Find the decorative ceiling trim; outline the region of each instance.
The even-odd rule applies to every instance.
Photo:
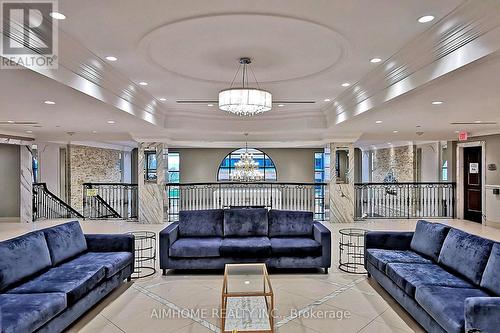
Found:
[[[480,1],[468,0],[416,38],[406,45],[399,51],[339,96],[327,107],[323,111],[327,116],[329,126],[341,123],[351,118],[380,106],[389,101],[431,81],[495,52],[500,50],[500,2],[496,0],[484,0]]]
[[[71,87],[83,93],[155,125],[162,125],[164,120],[163,110],[160,102],[121,73],[59,28],[58,35],[59,52],[58,57],[58,69],[45,69],[30,67],[26,68]],[[15,32],[6,38],[15,40]],[[0,30],[2,37],[4,32]]]

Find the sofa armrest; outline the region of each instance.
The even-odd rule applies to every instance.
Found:
[[[168,226],[160,232],[159,242],[160,252],[160,268],[164,269],[168,268],[169,255],[169,251],[170,245],[176,241],[179,237],[179,228],[178,222],[174,222]]]
[[[135,237],[130,234],[85,234],[85,237],[87,244],[88,251],[95,252],[130,252],[134,255],[135,243]]]
[[[406,250],[410,249],[410,245],[414,232],[404,232],[382,231],[371,231],[366,233],[365,238],[365,249],[374,248],[380,249],[399,250]]]
[[[315,220],[313,226],[313,231],[314,239],[319,242],[322,246],[322,263],[324,268],[328,268],[331,267],[331,234],[330,230],[321,223]]]
[[[465,332],[496,332],[500,326],[500,297],[472,297],[465,300]]]

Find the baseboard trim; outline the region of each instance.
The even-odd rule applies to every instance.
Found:
[[[20,217],[0,217],[0,222],[20,222]]]

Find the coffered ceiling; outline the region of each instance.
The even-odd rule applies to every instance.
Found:
[[[497,1],[421,0],[403,0],[245,1],[233,0],[201,1],[66,0],[59,3],[59,11],[66,15],[66,19],[59,22],[59,69],[55,71],[0,70],[0,131],[29,134],[39,139],[59,141],[86,140],[116,142],[131,140],[159,140],[181,146],[233,146],[241,143],[244,132],[250,132],[250,140],[261,146],[318,146],[332,140],[369,142],[384,141],[396,135],[398,140],[420,140],[449,139],[456,136],[455,131],[464,129],[473,133],[500,132],[500,126],[482,124],[451,126],[450,119],[500,122],[498,108],[500,97],[493,89],[500,75],[500,62],[497,52],[500,48],[500,6]],[[219,111],[216,102],[219,91],[228,87],[238,67],[237,60],[243,56],[251,57],[253,70],[262,88],[272,92],[275,100],[284,101],[283,106],[273,105],[273,111],[251,118],[240,118]],[[37,121],[36,126],[1,124],[1,121]],[[435,21],[420,24],[417,19],[423,15],[434,15]],[[439,108],[432,107],[431,100],[446,100]],[[307,101],[311,104],[293,104],[285,101]],[[207,103],[178,103],[178,101],[207,101]],[[474,117],[468,117],[471,105],[475,107]],[[53,100],[57,103],[49,107],[43,100]],[[381,58],[381,63],[369,62],[373,58]],[[105,60],[109,56],[117,57],[117,61]],[[439,116],[428,118],[437,111]]]

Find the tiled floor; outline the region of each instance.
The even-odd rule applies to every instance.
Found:
[[[371,332],[424,332],[419,326],[377,283],[363,275],[353,275],[344,273],[335,268],[338,261],[338,229],[354,225],[337,224],[328,226],[333,233],[332,248],[333,267],[328,275],[313,271],[289,272],[273,272],[270,277],[275,292],[277,313],[277,332],[297,333],[310,332]],[[159,332],[193,333],[202,332],[220,332],[217,314],[220,305],[222,282],[222,273],[214,272],[202,274],[191,274],[171,272],[165,277],[158,273],[151,277],[124,284],[90,311],[69,329],[70,332],[146,332],[150,333]],[[120,233],[135,230],[148,230],[159,232],[165,225],[149,225],[111,221],[82,221],[84,232],[91,233]],[[7,239],[22,233],[63,222],[61,220],[32,224],[0,223],[0,239]],[[414,230],[415,221],[403,220],[393,221],[375,221],[356,223],[355,226],[372,230]],[[465,221],[440,221],[482,236],[500,241],[500,230]]]

